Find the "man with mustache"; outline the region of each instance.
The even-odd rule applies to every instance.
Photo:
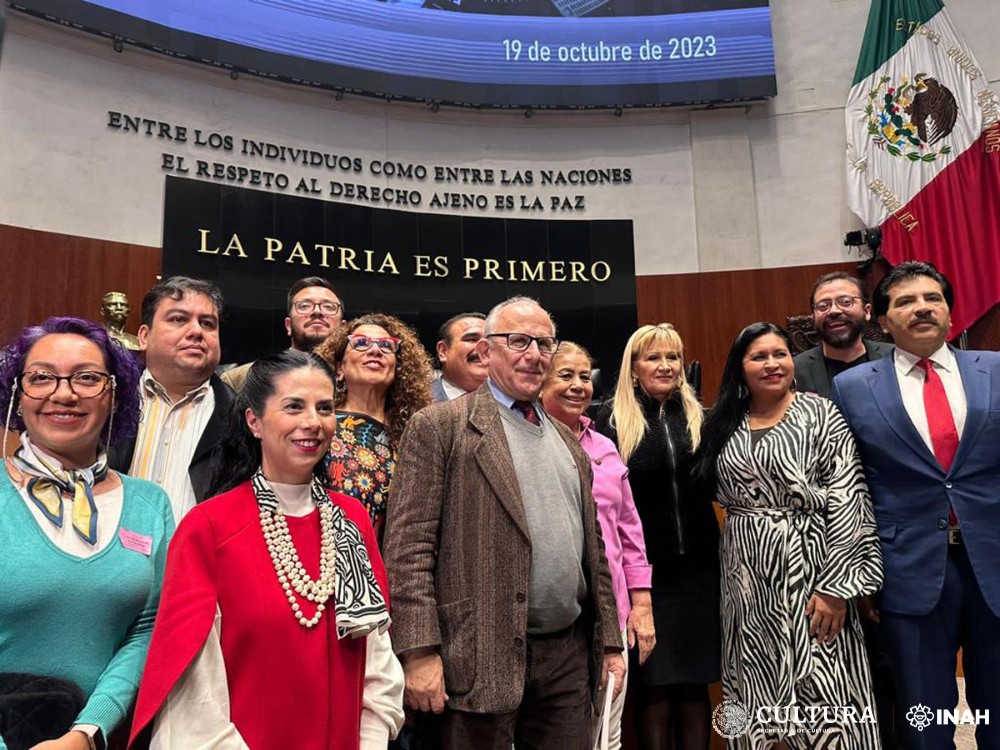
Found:
[[[223,300],[221,292],[212,282],[175,275],[160,282],[145,295],[141,309],[141,324],[137,333],[146,368],[141,378],[142,416],[137,435],[133,441],[113,444],[109,451],[109,464],[113,469],[160,484],[169,496],[176,523],[197,503],[207,498],[210,454],[224,436],[234,394],[214,373],[221,356],[219,329]]]
[[[906,262],[892,269],[875,290],[874,307],[879,325],[895,339],[893,356],[851,369],[834,379],[832,396],[853,430],[869,484],[881,544],[885,576],[879,613],[896,677],[898,713],[912,720],[911,709],[919,704],[929,708],[930,724],[907,722],[905,744],[914,750],[954,747],[954,726],[936,721],[937,710],[952,711],[959,700],[955,677],[958,650],[962,649],[967,701],[971,710],[1000,712],[1000,470],[1000,353],[956,350],[946,344],[954,295],[948,280],[930,263]],[[981,750],[1000,748],[1000,722],[977,721],[976,742]]]
[[[871,305],[867,303],[860,279],[844,272],[833,272],[820,277],[814,284],[810,300],[813,324],[822,341],[820,345],[796,355],[794,359],[796,386],[799,391],[812,392],[829,398],[833,377],[856,365],[882,358],[892,351],[891,345],[862,339],[863,326],[870,319]]]
[[[545,414],[537,400],[558,342],[550,315],[534,300],[516,296],[497,305],[487,317],[477,351],[488,366],[488,381],[470,396],[428,406],[413,416],[403,435],[387,513],[384,553],[392,591],[394,646],[404,666],[407,706],[428,713],[429,746],[445,750],[510,750],[516,736],[518,747],[592,750],[591,705],[608,672],[614,672],[618,692],[625,670],[611,581],[598,530],[589,459],[568,429]]]
[[[483,337],[485,315],[477,312],[457,314],[444,323],[439,330],[439,339],[436,345],[436,350],[441,372],[440,377],[432,383],[431,390],[434,401],[439,402],[454,399],[480,388],[487,378],[487,368],[477,350],[477,344]]]
[[[287,295],[287,315],[284,322],[286,332],[291,341],[289,349],[308,352],[320,343],[343,322],[344,306],[332,284],[324,278],[314,276],[297,280],[290,288]],[[228,369],[221,376],[223,381],[238,393],[242,389],[252,362]]]

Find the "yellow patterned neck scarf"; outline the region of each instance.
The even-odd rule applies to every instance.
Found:
[[[66,470],[51,458],[43,455],[33,447],[27,433],[22,433],[21,443],[11,460],[17,469],[30,478],[27,483],[27,493],[29,498],[41,511],[46,518],[58,527],[63,526],[63,496],[72,498],[72,516],[73,528],[82,539],[92,546],[97,544],[97,529],[98,513],[92,491],[93,486],[108,475],[108,461],[106,451],[100,449],[96,463],[85,469]]]

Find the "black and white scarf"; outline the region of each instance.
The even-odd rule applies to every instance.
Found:
[[[343,509],[333,502],[319,480],[314,478],[311,484],[311,495],[317,509],[327,505],[332,507],[332,526],[336,550],[334,599],[333,606],[338,637],[364,637],[376,629],[383,634],[391,622],[384,597],[375,578],[367,548],[358,528],[346,518]],[[259,468],[251,479],[251,485],[260,509],[274,513],[279,512],[279,499]]]

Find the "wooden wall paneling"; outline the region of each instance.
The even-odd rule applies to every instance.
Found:
[[[127,292],[131,307],[127,330],[133,332],[138,328],[141,299],[160,273],[162,253],[159,248],[78,237],[0,224],[0,268],[4,269],[2,294],[0,298],[0,335],[4,344],[14,338],[24,326],[37,323],[52,315],[72,315],[100,322],[100,299],[106,291],[117,290]]]
[[[677,328],[684,342],[686,360],[699,360],[702,364],[702,396],[706,405],[713,402],[718,390],[726,357],[732,341],[743,327],[755,321],[769,321],[784,326],[786,317],[809,312],[809,294],[815,280],[823,274],[839,270],[856,272],[855,263],[842,263],[799,267],[637,277],[637,292],[639,324],[671,323]]]
[[[968,348],[976,350],[985,350],[1000,351],[1000,305],[996,305],[974,325],[968,330]]]

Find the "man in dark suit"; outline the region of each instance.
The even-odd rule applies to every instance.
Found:
[[[938,711],[954,711],[958,697],[955,675],[958,649],[962,648],[967,700],[977,724],[976,739],[980,750],[1000,749],[1000,574],[1000,353],[955,350],[946,344],[953,293],[948,281],[930,263],[908,262],[895,267],[881,282],[874,297],[877,320],[897,344],[892,356],[851,369],[833,380],[833,398],[850,424],[858,444],[872,496],[886,573],[880,611],[897,681],[898,709],[908,720],[906,746],[912,750],[953,748],[954,726],[938,721]],[[990,711],[990,723],[981,712]]]
[[[879,359],[891,352],[891,345],[862,339],[862,333],[866,322],[870,319],[871,305],[867,303],[860,279],[844,272],[833,272],[820,277],[814,284],[810,299],[813,324],[822,341],[820,345],[799,354],[794,358],[796,386],[799,391],[812,392],[829,398],[833,377],[858,364]]]
[[[219,324],[223,302],[221,291],[210,282],[176,275],[158,283],[143,298],[138,339],[147,364],[140,381],[143,416],[135,441],[115,445],[108,453],[111,468],[160,484],[168,494],[177,523],[192,506],[208,497],[209,459],[213,449],[225,437],[234,395],[214,372],[220,358]]]
[[[487,379],[487,368],[478,352],[478,342],[482,339],[485,317],[482,313],[461,313],[450,318],[440,327],[436,350],[437,357],[441,370],[440,377],[433,381],[431,387],[434,402],[448,401],[478,389]]]
[[[537,399],[556,347],[555,328],[547,312],[531,299],[512,298],[492,309],[477,349],[489,368],[489,380],[471,396],[433,405],[413,415],[402,437],[386,527],[385,558],[392,591],[394,646],[404,666],[407,705],[421,711],[439,713],[430,746],[444,750],[510,750],[514,740],[523,749],[592,750],[591,705],[608,671],[615,673],[617,692],[625,670],[610,578],[597,523],[590,463],[574,435],[542,412]]]

